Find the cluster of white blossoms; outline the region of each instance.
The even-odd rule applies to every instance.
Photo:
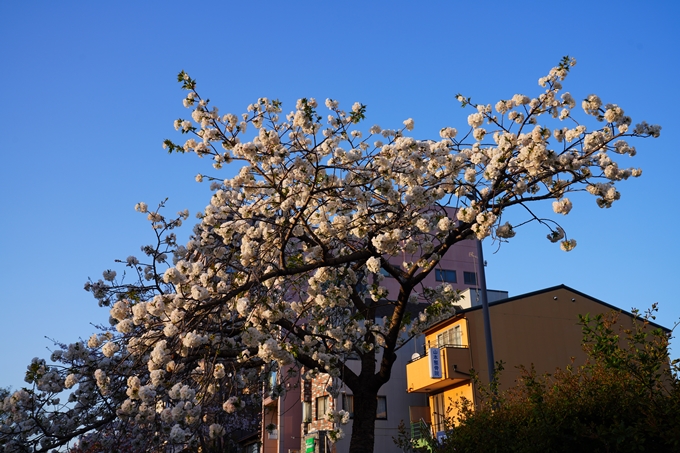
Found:
[[[542,89],[534,98],[519,93],[493,104],[479,105],[459,95],[462,104],[475,110],[468,117],[469,134],[444,126],[435,140],[420,140],[406,135],[416,124],[410,118],[396,131],[376,126],[361,130],[367,107],[357,102],[346,112],[336,100],[299,99],[294,110],[284,115],[280,101],[261,98],[240,115],[221,114],[196,92],[196,82],[183,72],[179,78],[188,93],[183,104],[191,110],[190,119],[177,119],[174,128],[190,137],[182,144],[163,143],[172,152],[188,152],[212,159],[215,170],[234,162],[243,167],[229,179],[201,175],[197,180],[209,179],[214,192],[187,244],[180,247],[171,231],[189,216],[183,211],[172,221],[140,202],[134,208],[148,217],[158,243],[141,248],[147,258],[122,260],[136,273],[136,283],[119,282],[114,271],[105,272],[102,280],[85,285],[103,305],[110,307],[112,329],[75,348],[65,347],[60,360],[67,365],[56,371],[39,361],[31,367],[36,394],[15,393],[5,400],[0,440],[16,444],[59,445],[66,427],[95,425],[105,419],[109,424],[95,440],[105,443],[124,424],[128,442],[139,451],[155,451],[170,444],[207,445],[218,440],[240,423],[239,411],[251,404],[258,408],[258,398],[269,371],[304,367],[308,373],[327,373],[352,389],[378,388],[389,378],[398,348],[432,322],[451,314],[460,294],[448,284],[429,289],[422,282],[454,244],[469,239],[511,240],[519,229],[502,215],[514,206],[528,216],[520,224],[537,221],[549,230],[548,239],[568,251],[577,245],[554,220],[535,217],[526,204],[551,199],[556,214],[569,214],[575,197],[566,195],[583,190],[595,196],[600,207],[610,207],[620,196],[615,183],[641,174],[640,169],[622,168],[617,160],[637,153],[627,142],[632,137],[658,137],[660,127],[641,123],[635,126],[619,105],[603,103],[596,95],[587,95],[581,106],[596,127],[579,123],[575,97],[561,89],[574,60],[567,58],[538,81]],[[54,413],[48,428],[30,411],[67,387],[75,405]],[[384,272],[400,287],[395,300],[387,300],[388,292],[380,283]],[[417,303],[427,308],[409,322],[405,306]],[[360,372],[346,364],[354,356],[372,368]],[[355,420],[375,420],[356,401]],[[162,440],[142,435],[163,431]],[[332,415],[341,423],[345,414]]]
[[[236,391],[240,395],[238,409],[251,399],[244,394],[253,381],[228,375],[225,364],[202,361],[189,365],[185,359],[211,340],[197,330],[183,331],[170,321],[170,313],[190,306],[166,285],[161,293],[155,289],[147,290],[149,281],[162,282],[162,277],[156,272],[150,280],[144,267],[150,266],[157,270],[164,263],[163,254],[176,252],[179,258],[184,254],[184,248],[176,246],[170,230],[179,225],[175,220],[165,221],[160,215],[149,221],[162,225],[157,245],[144,247],[145,254],[154,258],[148,265],[130,257],[124,263],[138,269],[138,281],[123,285],[112,278],[85,285],[103,304],[110,306],[112,328],[93,335],[85,342],[58,345],[51,358],[54,365],[48,366],[45,360],[35,358],[28,368],[26,379],[30,387],[10,394],[0,402],[0,452],[26,451],[27,446],[36,451],[48,451],[71,442],[75,433],[84,435],[77,440],[84,451],[91,444],[105,450],[115,447],[135,451],[161,451],[174,444],[189,446],[214,442],[214,446],[222,445],[225,433],[252,428],[257,420],[228,413],[221,408],[223,401]],[[206,384],[203,376],[209,372],[212,381]],[[215,423],[203,423],[207,413]],[[232,337],[225,341],[233,348],[236,344]],[[169,336],[167,326],[175,326],[175,331]],[[168,433],[160,439],[154,432]],[[187,356],[178,355],[173,345]],[[110,276],[114,271],[107,271],[103,277]],[[179,219],[185,218],[185,213],[180,213]]]

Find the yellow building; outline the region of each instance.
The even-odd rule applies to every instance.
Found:
[[[570,364],[573,356],[576,365],[583,363],[586,357],[582,347],[582,330],[578,323],[578,315],[606,313],[617,308],[563,285],[542,290],[490,303],[489,307],[493,349],[495,361],[504,361],[504,370],[500,378],[501,389],[512,386],[520,374],[519,365],[534,366],[538,374],[551,373]],[[410,417],[414,433],[429,426],[434,434],[444,430],[444,419],[455,418],[451,403],[465,396],[474,403],[477,398],[470,374],[471,369],[475,370],[483,384],[488,384],[488,372],[482,307],[463,300],[467,307],[452,317],[432,326],[424,332],[426,349],[424,356],[414,355],[413,360],[407,364],[407,392],[428,393],[429,407],[412,407]],[[633,318],[630,313],[623,312],[619,322],[625,323]]]

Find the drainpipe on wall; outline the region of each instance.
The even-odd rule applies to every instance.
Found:
[[[494,380],[494,373],[495,363],[493,350],[492,337],[490,323],[490,316],[488,303],[487,290],[485,275],[483,252],[481,240],[476,240],[477,254],[479,258],[478,263],[478,269],[482,308],[483,312],[483,318],[487,361],[489,381],[490,385]]]

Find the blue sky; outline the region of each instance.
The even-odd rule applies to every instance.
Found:
[[[432,138],[442,126],[465,127],[467,114],[453,99],[460,92],[481,103],[493,103],[516,93],[537,94],[537,81],[567,53],[579,60],[564,86],[578,100],[593,92],[620,106],[634,119],[663,125],[661,139],[637,142],[638,154],[629,163],[644,170],[641,178],[621,183],[622,199],[609,210],[599,210],[591,196],[576,196],[572,213],[562,220],[567,232],[578,240],[578,247],[568,255],[544,239],[545,231],[531,227],[520,229],[515,239],[499,249],[486,245],[488,285],[516,295],[563,283],[624,309],[660,303],[659,323],[671,327],[680,317],[676,285],[678,271],[677,208],[674,204],[680,159],[675,143],[680,133],[677,123],[680,21],[679,6],[670,1],[622,2],[404,2],[232,2],[30,2],[0,1],[0,65],[5,95],[0,105],[1,262],[0,267],[0,386],[21,387],[25,367],[33,356],[47,357],[51,338],[70,343],[95,331],[89,323],[105,323],[109,315],[81,288],[88,277],[96,278],[152,239],[146,220],[132,208],[141,200],[153,205],[168,197],[169,212],[202,210],[209,200],[208,185],[194,182],[197,172],[211,173],[208,163],[193,156],[170,156],[160,147],[164,138],[182,140],[172,127],[173,119],[187,115],[175,74],[184,69],[199,81],[199,90],[224,112],[240,113],[258,97],[280,98],[288,111],[298,97],[335,98],[348,107],[357,100],[368,106],[367,123],[396,128],[408,117],[415,118],[415,137]]]

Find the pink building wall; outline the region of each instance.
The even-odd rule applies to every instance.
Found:
[[[468,288],[477,288],[479,280],[477,262],[477,257],[476,240],[466,240],[453,245],[451,248],[442,258],[434,271],[427,275],[424,279],[421,285],[427,287],[436,287],[444,281],[437,281],[437,271],[455,271],[456,282],[449,282],[453,288],[463,291]],[[395,279],[387,276],[380,284],[387,288],[390,292],[388,299],[395,299],[398,292],[398,285]],[[401,266],[403,262],[413,259],[410,255],[402,258],[394,257],[390,259],[390,263]],[[465,284],[465,272],[475,274],[475,284]]]
[[[292,377],[287,375],[289,369],[284,369],[284,378],[283,385],[286,389],[285,394],[277,398],[265,397],[263,403],[262,435],[262,453],[286,453],[299,451],[301,444],[301,433],[302,417],[301,394],[302,381],[298,373]],[[274,427],[275,431],[269,428]]]

